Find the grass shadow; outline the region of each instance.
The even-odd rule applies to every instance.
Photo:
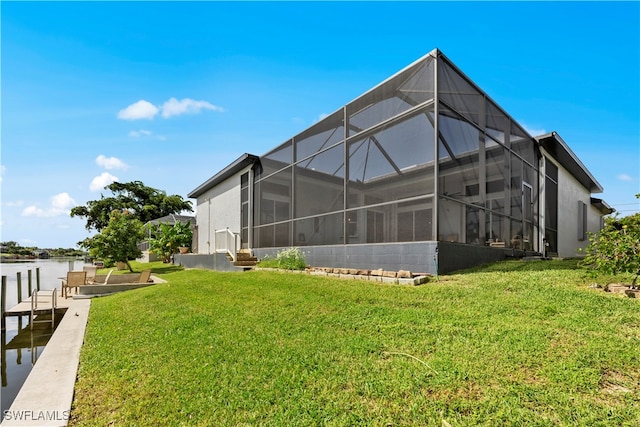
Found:
[[[446,275],[472,273],[505,272],[511,272],[522,271],[520,272],[535,271],[562,270],[580,270],[579,259],[564,259],[562,260],[534,260],[530,261],[522,260],[510,260],[500,261],[467,269],[459,270],[444,274]]]
[[[163,261],[157,261],[149,263],[143,263],[135,261],[130,261],[130,263],[134,273],[140,273],[145,270],[151,270],[152,274],[160,275],[172,273],[185,270],[182,266],[161,262]],[[118,270],[114,267],[107,268],[98,269],[97,274],[102,275],[107,274],[110,270],[114,270],[112,274],[131,274],[132,272],[128,269]]]
[[[151,268],[152,273],[160,275],[164,274],[175,273],[173,272],[183,271],[184,269],[183,267],[178,265],[168,264],[156,265],[154,264]]]

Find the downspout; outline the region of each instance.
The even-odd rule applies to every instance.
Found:
[[[249,171],[248,182],[248,211],[247,238],[248,240],[247,245],[249,250],[252,255],[253,253],[253,230],[254,222],[253,224],[254,204],[254,187],[255,183],[254,178],[254,170],[255,162],[251,167]]]
[[[347,141],[349,134],[349,119],[346,104],[343,108],[343,129],[344,127],[343,135],[344,139],[343,156],[345,171],[345,176],[343,180],[343,199],[342,222],[343,228],[342,232],[344,237],[343,240],[343,245],[348,244],[347,210],[349,208],[348,203],[348,192],[349,188],[348,184],[350,179],[349,156],[349,150]]]
[[[208,236],[207,244],[208,246],[207,253],[211,255],[211,231],[212,227],[211,214],[211,198],[207,198],[208,204],[208,224],[207,228]]]

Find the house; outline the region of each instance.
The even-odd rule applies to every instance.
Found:
[[[587,243],[587,232],[600,230],[603,216],[614,211],[604,201],[591,196],[604,190],[556,132],[534,138],[440,52],[436,49],[307,129],[262,156],[244,154],[187,195],[197,200],[198,258],[179,260],[220,269],[223,264],[221,253],[231,255],[243,249],[259,257],[276,254],[281,248],[301,247],[309,265],[366,269],[407,270],[430,273],[446,272],[508,257],[541,254],[575,257]]]

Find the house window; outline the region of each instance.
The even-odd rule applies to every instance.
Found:
[[[557,255],[558,225],[558,167],[545,157],[545,173],[546,171],[545,181],[545,248],[547,255]]]
[[[249,173],[245,173],[241,175],[241,248],[248,248],[249,213]]]
[[[587,206],[584,202],[580,201],[578,203],[578,240],[583,241],[587,239]]]

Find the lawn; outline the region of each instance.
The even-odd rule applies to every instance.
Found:
[[[530,262],[512,261],[442,277],[438,281],[415,287],[274,272],[223,273],[152,266],[167,283],[93,300],[82,352],[70,425],[192,425],[213,426],[242,425],[376,425],[636,425],[640,425],[640,302],[588,287],[593,281],[571,261]],[[601,283],[621,278],[598,278]]]

